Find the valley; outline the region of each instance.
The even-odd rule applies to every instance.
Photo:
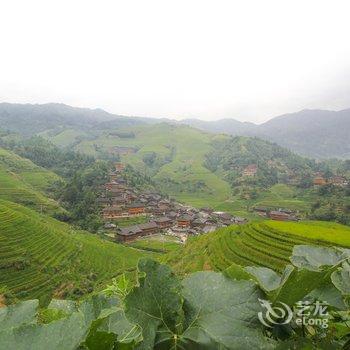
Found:
[[[283,283],[290,284],[297,295],[304,298],[319,293],[319,287],[328,286],[322,297],[341,311],[346,309],[346,279],[335,291],[333,274],[341,271],[343,282],[350,246],[350,163],[346,159],[316,160],[303,157],[277,144],[254,137],[209,133],[181,123],[114,116],[99,110],[78,110],[55,105],[46,107],[52,120],[47,123],[39,106],[32,109],[38,114],[30,128],[21,133],[21,126],[27,122],[26,108],[16,111],[17,121],[1,116],[11,128],[0,132],[0,321],[4,309],[33,303],[32,299],[38,299],[40,321],[33,321],[37,331],[69,322],[70,317],[83,318],[79,327],[91,333],[80,336],[78,343],[86,345],[100,336],[133,349],[135,344],[146,341],[149,321],[140,326],[140,316],[132,316],[128,305],[143,299],[160,305],[168,297],[164,310],[184,291],[183,299],[189,304],[193,291],[204,293],[213,278],[215,282],[209,296],[215,296],[225,285],[229,285],[228,294],[246,284],[266,298],[271,298],[270,289],[263,282],[271,278],[274,285],[280,283],[277,295],[292,305],[297,299],[283,288]],[[254,327],[255,338],[261,344],[274,338]],[[185,284],[195,280],[197,284],[189,294]],[[177,312],[188,317],[188,310],[181,303]],[[0,329],[0,339],[8,339],[9,331]],[[107,327],[96,333],[92,327],[95,321],[102,327]],[[130,339],[120,341],[119,334],[130,333]],[[118,312],[105,298],[121,305]],[[92,307],[101,309],[88,316]],[[245,293],[238,292],[237,297],[246,299]],[[194,345],[203,341],[193,337]],[[326,266],[324,271],[312,265]],[[154,313],[153,304],[147,312]],[[142,295],[132,300],[134,293]],[[158,325],[155,332],[162,332]]]

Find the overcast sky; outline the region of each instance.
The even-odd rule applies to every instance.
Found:
[[[294,0],[262,0],[250,1],[160,0],[124,1],[54,0],[32,1],[1,0],[0,5],[0,101],[7,102],[34,103],[59,102],[81,107],[102,108],[112,113],[143,116],[181,118],[196,117],[208,120],[231,118],[260,122],[277,115],[306,108],[341,109],[350,107],[350,1]]]

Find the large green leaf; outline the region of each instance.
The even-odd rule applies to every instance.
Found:
[[[38,300],[31,300],[27,301],[24,301],[17,304],[8,306],[6,307],[0,308],[0,330],[4,330],[8,328],[17,327],[21,325],[32,324],[36,324],[36,317],[39,303]]]
[[[122,309],[109,315],[108,317],[95,321],[91,328],[88,336],[84,344],[90,350],[105,350],[114,349],[116,343],[119,343],[118,350],[121,346],[121,344],[131,344],[142,342],[142,331],[140,326],[131,324],[126,318]]]
[[[281,288],[288,278],[293,271],[293,266],[287,265],[282,275],[279,275],[274,271],[268,268],[262,267],[246,267],[245,270],[255,278],[259,284],[262,289],[267,292],[271,292]]]
[[[156,342],[161,342],[165,339],[171,339],[175,337],[176,333],[176,326],[182,313],[182,308],[181,285],[179,280],[174,276],[169,267],[147,259],[140,259],[138,266],[138,270],[142,275],[139,279],[139,286],[133,289],[127,296],[125,300],[125,312],[126,316],[131,323],[138,324],[142,329],[143,342],[138,347],[138,349],[153,349]],[[156,339],[159,334],[162,334],[161,340]]]
[[[67,318],[54,322],[48,324],[40,325],[39,324],[27,325],[0,331],[0,349],[3,350],[53,350],[75,350],[83,340],[85,338],[87,330],[83,314],[79,313],[75,313]]]
[[[327,304],[337,309],[342,310],[346,309],[347,307],[343,299],[343,297],[340,291],[331,283],[327,281],[326,285],[321,285],[306,296],[308,298],[306,299],[317,300],[327,302]]]
[[[185,313],[186,319],[185,326],[185,330],[180,337],[180,342],[184,349],[191,348],[191,344],[198,344],[192,348],[199,349],[235,349],[239,350],[250,349],[263,349],[271,346],[262,334],[262,326],[258,320],[258,313],[261,309],[258,298],[263,296],[255,284],[251,281],[233,281],[223,276],[222,274],[213,272],[199,272],[189,276],[183,280],[185,304]]]
[[[350,265],[348,261],[344,261],[346,262],[343,262],[342,267],[333,272],[331,277],[332,281],[335,286],[342,294],[346,296],[350,296]]]
[[[67,316],[59,320],[51,322],[47,324],[32,324],[23,326],[23,322],[17,318],[11,321],[11,327],[0,332],[0,349],[11,349],[22,350],[26,349],[45,350],[49,349],[56,350],[65,350],[76,349],[80,343],[84,341],[93,322],[96,320],[105,318],[121,309],[119,298],[113,297],[107,297],[101,294],[92,297],[80,304],[70,301],[53,301],[49,306],[49,310],[57,310],[64,311]],[[36,309],[37,303],[32,302],[31,307],[27,306],[25,309],[22,304],[18,304],[18,315],[25,314],[29,319],[29,314],[34,317],[33,313]],[[3,308],[8,315],[11,314],[12,307]]]
[[[350,257],[350,250],[346,249],[335,248],[321,247],[305,245],[299,245],[294,247],[293,252],[291,259],[292,263],[296,266],[300,268],[304,268],[308,270],[321,271],[323,267],[328,266],[335,266],[342,262],[345,259]]]
[[[316,289],[323,287],[332,286],[330,278],[331,274],[336,268],[337,264],[340,264],[349,254],[349,250],[301,245],[294,247],[293,254],[291,258],[292,263],[297,267],[287,265],[281,276],[272,270],[264,267],[246,267],[245,269],[259,284],[261,288],[265,291],[272,302],[281,301],[291,306],[302,299]],[[329,298],[331,296],[328,292]],[[338,299],[338,306],[340,304]]]
[[[70,314],[74,312],[78,311],[78,304],[77,302],[72,300],[68,300],[52,299],[48,307],[46,308],[50,309],[54,309],[62,311],[67,314]]]

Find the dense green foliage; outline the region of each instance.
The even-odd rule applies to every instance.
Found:
[[[37,165],[51,170],[64,178],[68,178],[74,175],[75,172],[82,168],[84,168],[94,163],[95,159],[93,157],[78,153],[68,149],[62,149],[41,137],[35,136],[29,139],[18,139],[14,140],[0,139],[2,146],[10,149],[14,152],[22,157],[29,159]]]
[[[151,178],[151,177],[148,176],[143,174],[136,170],[131,166],[127,165],[123,171],[121,175],[126,181],[129,187],[145,191],[148,190],[155,190],[155,185]]]
[[[101,187],[108,181],[108,174],[111,168],[109,164],[103,161],[97,161],[89,166],[76,171],[72,177],[68,179],[63,187],[57,189],[57,196],[64,206],[69,212],[71,216],[60,217],[56,217],[64,221],[72,222],[79,225],[81,228],[96,232],[102,224],[100,212],[100,208],[97,202],[98,197],[102,191]]]
[[[271,186],[277,183],[286,183],[290,177],[295,177],[302,178],[304,175],[310,177],[314,171],[328,170],[327,166],[322,163],[317,164],[313,161],[296,155],[284,148],[272,143],[255,138],[233,137],[231,138],[218,140],[214,142],[212,151],[207,154],[206,159],[206,166],[214,172],[224,173],[225,178],[229,181],[232,187],[241,185],[243,180],[252,186]],[[244,168],[253,164],[257,165],[258,170],[256,176],[250,179],[242,179],[242,172]]]
[[[315,199],[312,206],[310,215],[310,219],[317,220],[332,221],[336,221],[346,225],[350,225],[350,184],[343,188],[338,187],[331,184],[326,184],[328,185],[323,186],[318,189],[318,195]]]
[[[172,273],[169,267],[144,258],[138,264],[138,278],[136,286],[132,287],[124,275],[116,281],[102,294],[97,295],[81,303],[53,299],[48,308],[41,311],[41,319],[36,318],[38,303],[34,300],[0,309],[0,318],[2,325],[0,332],[0,342],[7,349],[23,350],[31,347],[37,350],[56,349],[75,350],[79,348],[91,350],[136,349],[178,350],[183,349],[233,350],[270,349],[347,349],[350,339],[350,328],[346,325],[349,319],[347,302],[350,295],[349,265],[350,253],[345,250],[302,245],[295,247],[289,264],[281,276],[268,268],[250,267],[233,271],[225,276],[214,272],[198,272],[190,275],[181,280]],[[291,321],[289,313],[276,313],[272,325],[260,323],[264,302],[276,307],[282,303],[297,315],[296,303],[303,300],[309,303],[319,301],[328,303],[327,314],[319,316],[328,324],[323,328],[321,323],[304,325]]]

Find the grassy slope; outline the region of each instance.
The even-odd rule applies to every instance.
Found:
[[[92,140],[86,139],[74,147],[78,150],[98,157],[100,151],[112,150],[114,146],[128,146],[133,147],[138,151],[134,154],[122,157],[124,162],[129,163],[148,175],[156,182],[156,187],[180,201],[197,207],[210,206],[216,210],[224,211],[253,220],[262,220],[251,208],[258,206],[273,208],[286,208],[300,212],[301,217],[306,217],[307,213],[311,213],[311,207],[320,197],[316,189],[312,188],[305,190],[284,184],[278,184],[268,188],[261,186],[255,187],[244,182],[235,188],[231,189],[228,183],[231,177],[237,175],[234,170],[227,170],[228,160],[237,161],[239,165],[246,158],[252,162],[256,162],[256,158],[266,163],[272,156],[276,155],[276,166],[279,172],[286,175],[287,169],[298,167],[308,169],[309,165],[302,159],[266,142],[243,137],[234,139],[232,147],[219,145],[225,145],[226,136],[209,134],[187,126],[160,123],[153,125],[134,126],[129,128],[114,130],[97,130],[95,136],[100,135]],[[215,153],[217,157],[208,159],[219,159],[221,155],[225,155],[226,163],[218,167],[215,172],[209,170],[203,165],[206,155]],[[68,129],[55,136],[52,140],[63,145],[71,142]],[[158,157],[152,166],[144,164],[143,157],[153,151]],[[134,134],[134,137],[126,138],[115,136],[119,134]],[[249,194],[254,187],[255,192],[253,196]],[[345,204],[340,202],[339,208],[344,208]]]
[[[47,298],[56,291],[67,289],[71,291],[78,287],[86,292],[86,287],[92,286],[97,287],[124,271],[134,269],[139,258],[143,256],[157,257],[157,254],[138,250],[102,240],[97,237],[86,232],[74,230],[69,226],[54,219],[49,218],[23,206],[6,201],[0,200],[0,287],[6,287],[19,298]]]
[[[123,161],[128,162],[140,170],[152,173],[154,180],[160,181],[165,191],[180,200],[196,206],[209,205],[216,206],[223,202],[229,197],[230,191],[229,185],[218,176],[207,169],[203,165],[204,157],[211,147],[211,141],[216,137],[222,137],[207,134],[187,126],[174,126],[163,123],[150,126],[133,127],[122,131],[131,131],[135,133],[135,138],[121,138],[113,136],[108,136],[105,134],[92,141],[83,141],[77,146],[77,150],[96,155],[94,145],[99,145],[106,149],[116,146],[128,146],[137,147],[138,150],[136,154],[123,157]],[[143,156],[149,152],[155,152],[161,159],[167,156],[172,158],[170,162],[159,167],[150,170],[142,161]],[[204,188],[193,191],[185,187],[200,180],[206,184]],[[167,179],[171,179],[180,185],[165,184]]]
[[[108,131],[102,132],[99,137],[91,141],[83,141],[76,146],[77,150],[97,156],[96,145],[107,151],[114,146],[129,146],[137,148],[136,154],[123,157],[123,161],[131,164],[140,170],[151,175],[154,180],[158,180],[158,187],[179,200],[198,207],[211,205],[214,209],[226,211],[252,219],[260,218],[247,210],[253,206],[260,206],[283,207],[303,211],[309,210],[312,199],[308,193],[297,190],[290,186],[279,184],[267,189],[262,188],[255,200],[247,200],[231,195],[232,191],[227,182],[223,180],[224,174],[212,172],[203,166],[205,155],[211,151],[213,146],[212,142],[226,138],[225,136],[209,134],[187,126],[179,125],[171,125],[163,123],[153,125],[137,126],[117,131],[134,132],[135,138],[120,138],[116,136],[110,136]],[[142,159],[147,152],[155,152],[160,160],[170,156],[172,161],[152,167],[146,166]],[[189,189],[190,184],[193,184],[201,180],[206,185],[201,188]],[[55,142],[61,138],[62,146],[68,140],[64,140],[65,132],[55,136]],[[243,153],[246,138],[242,138]]]
[[[152,251],[164,253],[174,251],[180,250],[182,247],[182,245],[176,237],[170,236],[165,236],[160,234],[158,235],[154,235],[150,237],[144,237],[137,240],[127,245],[140,249],[148,251]]]
[[[350,227],[335,223],[331,222],[311,221],[305,221],[297,223],[292,222],[267,221],[266,225],[274,230],[278,230],[282,232],[291,233],[296,236],[304,237],[315,240],[323,242],[331,242],[336,245],[340,245],[350,247]]]
[[[176,271],[180,273],[186,273],[203,269],[224,270],[235,264],[246,266],[265,266],[281,272],[289,260],[294,245],[303,244],[350,247],[350,228],[342,225],[325,222],[312,221],[299,223],[264,221],[241,226],[233,226],[221,229],[214,233],[190,239],[182,251],[168,254],[166,261],[173,265]]]
[[[30,161],[6,150],[0,148],[0,198],[14,202],[21,203],[30,206],[35,209],[42,209],[45,211],[51,211],[59,208],[59,204],[46,196],[45,192],[49,186],[51,184],[59,179],[57,175],[43,168],[37,166]]]
[[[77,131],[78,130],[70,129],[66,129],[60,133],[52,137],[51,136],[51,141],[55,144],[66,147],[69,146],[77,141],[77,137],[78,138],[86,137],[86,133]]]
[[[250,200],[243,199],[238,196],[234,196],[219,208],[223,210],[245,213],[248,207],[258,206],[259,207],[273,207],[288,208],[292,210],[309,211],[311,203],[315,196],[314,197],[311,190],[301,190],[289,185],[281,184],[276,184],[269,188],[261,191],[256,199]]]

